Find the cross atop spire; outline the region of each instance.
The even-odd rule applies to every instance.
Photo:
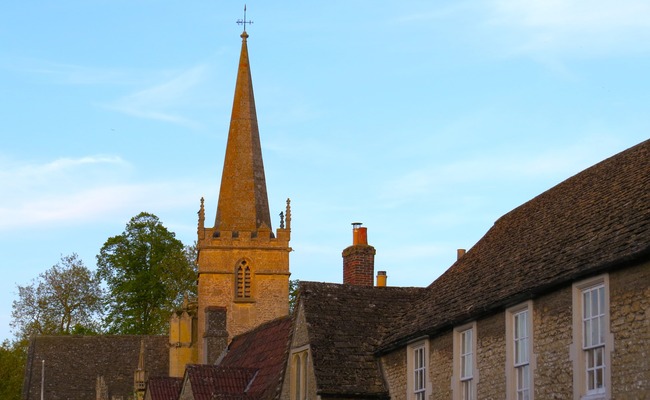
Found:
[[[239,19],[235,22],[239,25],[243,25],[244,29],[244,34],[246,31],[246,24],[252,24],[253,22],[254,21],[247,20],[246,17],[246,4],[244,7],[244,15],[243,19]]]

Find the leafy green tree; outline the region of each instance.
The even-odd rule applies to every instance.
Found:
[[[21,400],[21,395],[26,359],[27,340],[11,342],[5,340],[0,346],[0,399],[7,400]]]
[[[19,339],[24,339],[36,334],[70,334],[77,330],[94,331],[98,330],[98,323],[102,310],[102,293],[99,281],[93,275],[75,253],[67,256],[62,256],[60,262],[56,264],[33,280],[29,285],[23,286],[18,285],[18,299],[12,302],[12,320],[10,324]]]
[[[108,292],[105,303],[107,310],[105,321],[109,332],[124,334],[159,334],[166,333],[170,312],[179,305],[185,293],[196,293],[196,277],[195,264],[189,260],[192,250],[184,247],[181,241],[175,238],[175,234],[166,229],[157,217],[151,213],[142,212],[130,220],[122,234],[109,238],[105,243],[97,256],[98,275],[106,284]]]

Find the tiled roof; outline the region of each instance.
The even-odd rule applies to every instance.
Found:
[[[185,374],[191,385],[194,400],[205,400],[238,398],[247,399],[245,392],[250,383],[255,377],[257,370],[249,368],[231,368],[212,365],[187,365]]]
[[[97,376],[103,376],[108,387],[109,396],[121,396],[125,399],[132,395],[134,387],[134,372],[138,366],[141,339],[145,344],[145,368],[150,375],[166,375],[168,371],[169,356],[167,336],[141,336],[137,335],[109,336],[37,336],[32,339],[28,353],[23,394],[23,400],[40,400],[42,360],[45,360],[45,398],[49,400],[82,400],[95,398]]]
[[[300,282],[300,300],[308,328],[311,354],[316,377],[317,393],[321,395],[375,399],[389,398],[378,362],[373,354],[384,334],[385,322],[388,316],[400,313],[403,308],[425,292],[426,288],[369,287],[328,283]]]
[[[487,313],[494,312],[580,278],[650,258],[650,139],[597,164],[566,180],[501,217],[481,240],[439,278],[428,287],[427,293],[406,314],[398,316],[392,321],[393,331],[384,339],[383,352],[401,346],[411,339],[424,334],[432,334]]]
[[[145,396],[146,399],[157,400],[177,400],[182,384],[182,378],[170,377],[152,377],[148,379]]]
[[[287,316],[267,322],[248,332],[234,337],[229,346],[228,351],[219,365],[225,368],[252,368],[258,372],[246,393],[257,399],[274,399],[279,397],[283,378],[284,368],[287,362],[292,324],[292,319]]]

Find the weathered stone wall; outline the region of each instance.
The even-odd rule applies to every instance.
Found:
[[[452,395],[451,388],[451,382],[453,371],[453,335],[451,330],[447,332],[431,339],[429,344],[430,348],[430,357],[429,361],[430,369],[429,378],[431,379],[432,393],[431,399],[451,399]]]
[[[573,397],[573,365],[570,356],[570,348],[572,341],[572,287],[566,287],[560,290],[534,300],[533,309],[533,357],[536,357],[536,368],[533,372],[535,386],[534,394],[537,399],[568,399]]]
[[[505,328],[505,313],[502,312],[483,319],[477,322],[477,347],[476,351],[478,375],[477,384],[477,388],[478,398],[485,399],[505,399],[506,395],[505,362],[506,357]]]
[[[381,358],[381,365],[384,372],[384,376],[391,396],[391,400],[405,400],[407,393],[407,359],[406,348],[403,348],[386,355]]]
[[[637,399],[650,397],[650,262],[635,267],[610,273],[610,327],[614,340],[614,348],[611,354],[612,398],[617,399]]]

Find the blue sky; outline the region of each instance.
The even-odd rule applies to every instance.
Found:
[[[250,57],[274,230],[287,197],[293,200],[292,278],[340,283],[342,275],[341,251],[351,243],[351,222],[360,221],[368,228],[368,240],[377,249],[376,270],[388,270],[388,285],[425,286],[454,262],[457,248],[470,248],[502,214],[585,168],[650,137],[650,3],[644,0],[607,0],[344,1],[248,1]],[[76,251],[88,267],[95,268],[95,256],[107,238],[121,233],[129,219],[143,210],[154,214],[187,245],[195,240],[199,198],[206,198],[206,220],[214,219],[239,53],[243,3],[228,1],[85,0],[7,2],[0,13],[0,97],[2,144],[0,151],[0,256],[4,278],[0,283],[0,337],[10,337],[9,320],[17,283],[24,285],[68,254]]]

